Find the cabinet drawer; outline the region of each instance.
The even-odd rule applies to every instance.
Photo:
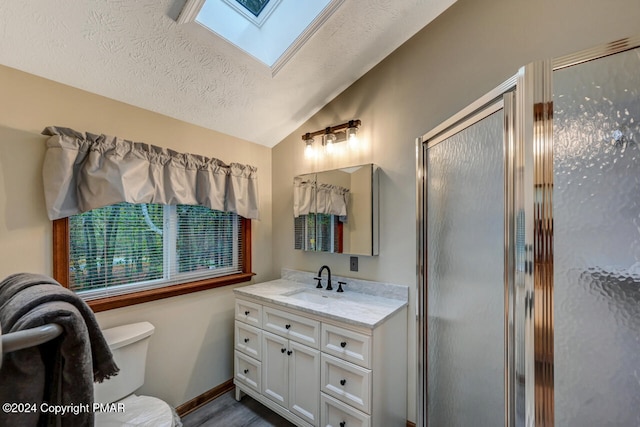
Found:
[[[262,327],[262,305],[251,302],[237,299],[235,301],[235,318],[245,323],[258,327]]]
[[[320,322],[309,319],[290,313],[279,310],[269,307],[264,307],[263,312],[263,329],[314,348],[319,349],[320,333]]]
[[[371,342],[371,337],[335,326],[322,323],[321,350],[337,357],[366,368],[370,368]]]
[[[261,359],[261,351],[262,331],[259,329],[236,320],[235,325],[235,349],[240,351],[260,361]]]
[[[348,362],[343,361],[332,356],[322,353],[321,360],[321,390],[337,399],[366,413],[370,413],[371,395],[371,371]]]
[[[354,409],[351,407],[321,392],[321,427],[370,427],[370,416]]]
[[[258,361],[236,350],[234,353],[234,369],[235,373],[234,375],[235,379],[240,381],[260,394],[261,382],[261,362]]]

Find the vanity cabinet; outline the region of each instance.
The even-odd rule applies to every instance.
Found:
[[[236,296],[234,380],[237,400],[245,393],[299,426],[330,427],[385,427],[406,425],[407,345],[407,308],[403,307],[376,327],[364,327],[264,301]],[[256,312],[262,315],[258,322],[255,317]]]

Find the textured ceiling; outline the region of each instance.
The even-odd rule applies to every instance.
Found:
[[[347,0],[274,77],[269,68],[195,23],[180,25],[174,22],[186,0],[1,0],[0,5],[0,64],[250,141],[271,147],[281,141],[328,102],[452,4],[456,0]]]

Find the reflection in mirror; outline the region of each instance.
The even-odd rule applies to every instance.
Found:
[[[378,169],[373,163],[351,167],[297,176],[294,180],[294,248],[309,251],[315,251],[361,255],[378,255]]]

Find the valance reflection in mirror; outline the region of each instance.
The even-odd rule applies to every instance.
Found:
[[[371,163],[352,167],[301,175],[294,178],[294,223],[295,249],[358,255],[378,255],[378,168]]]

